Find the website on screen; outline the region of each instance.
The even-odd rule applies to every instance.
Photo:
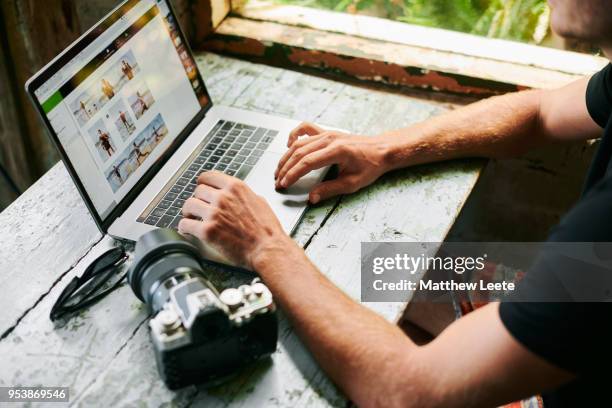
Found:
[[[129,9],[94,41],[35,92],[38,99],[62,146],[100,216],[104,219],[168,147],[180,132],[208,101],[203,84],[199,81],[195,64],[180,36],[176,24],[165,2],[134,1],[128,3]]]

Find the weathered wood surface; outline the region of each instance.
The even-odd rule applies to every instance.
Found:
[[[266,0],[252,0],[243,3],[233,2],[235,14],[252,20],[271,21],[293,26],[304,27],[397,44],[401,44],[434,51],[449,53],[449,61],[439,61],[450,65],[457,62],[452,59],[462,56],[476,57],[485,60],[493,60],[521,66],[528,66],[580,76],[588,75],[600,69],[610,62],[605,58],[591,55],[588,51],[579,53],[515,41],[492,38],[445,29],[419,25],[361,14],[334,11],[274,2]],[[480,68],[466,65],[464,74],[476,77],[484,72],[470,71]],[[502,80],[506,80],[498,65],[497,71],[489,74]]]
[[[19,112],[19,108],[15,99],[12,93],[11,84],[11,74],[3,62],[7,59],[7,51],[5,45],[0,40],[0,95],[3,95],[0,99],[0,164],[10,176],[19,189],[25,189],[30,183],[31,177],[29,169],[22,165],[27,156],[24,147],[21,143],[15,143],[15,138],[21,134],[22,125],[18,119]],[[15,199],[17,195],[0,174],[0,211],[5,208]],[[19,173],[17,169],[23,170]]]
[[[419,45],[424,34],[423,30],[435,32],[446,31],[414,27],[423,36],[415,36],[412,30],[413,26],[376,19],[379,23],[372,26],[355,27],[352,19],[373,18],[318,10],[307,11],[297,16],[287,13],[279,16],[274,10],[286,10],[286,6],[273,6],[260,13],[244,11],[245,17],[228,16],[202,45],[208,50],[281,67],[313,71],[335,78],[358,80],[400,88],[424,89],[480,98],[530,88],[558,88],[584,75],[590,75],[606,64],[605,59],[557,50],[543,50],[558,69],[500,59],[499,50],[528,48],[523,54],[533,54],[534,46],[447,32],[449,37],[464,36],[470,37],[469,46],[462,46],[462,50],[496,49],[496,54],[486,57],[476,52],[472,55]],[[443,47],[460,42],[464,38],[439,40]],[[567,60],[576,61],[575,69],[565,69]],[[365,28],[373,29],[380,35],[379,39]],[[337,29],[326,31],[332,23]],[[336,27],[336,13],[341,24]],[[405,26],[406,31],[393,28]],[[297,7],[287,6],[290,11]],[[309,13],[314,15],[304,19]]]
[[[20,134],[13,134],[13,143],[5,145],[9,152],[24,150],[28,158],[9,168],[18,180],[26,175],[35,177],[18,181],[27,186],[60,158],[45,133],[39,125],[38,117],[23,89],[26,80],[64,48],[79,35],[80,29],[78,22],[76,2],[57,0],[51,0],[42,2],[5,0],[0,3],[0,16],[2,20],[0,31],[6,46],[4,58],[0,63],[4,65],[10,76],[10,90],[2,98],[12,99],[17,112],[12,120],[20,124]]]
[[[126,285],[64,325],[54,327],[48,318],[50,308],[64,286],[96,256],[112,244],[112,240],[99,234],[87,213],[63,166],[58,164],[22,197],[0,215],[0,283],[2,288],[0,326],[0,386],[19,385],[70,386],[72,406],[157,406],[168,404],[183,406],[344,406],[346,401],[316,364],[285,319],[281,318],[279,347],[271,360],[257,365],[223,386],[207,390],[197,387],[189,387],[178,392],[169,392],[158,377],[147,330],[145,310]],[[388,175],[359,193],[327,201],[309,211],[296,232],[295,239],[306,248],[307,253],[320,269],[353,298],[358,299],[360,242],[373,240],[396,241],[415,240],[438,241],[444,238],[477,179],[481,166],[480,162],[454,162],[405,170]],[[411,98],[363,89],[315,77],[203,53],[198,59],[215,102],[318,122],[359,133],[372,134],[418,121],[441,112],[440,107]],[[367,304],[389,320],[395,320],[405,305],[400,303]]]

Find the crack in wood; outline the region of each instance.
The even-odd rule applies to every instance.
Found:
[[[306,250],[312,241],[321,229],[323,228],[327,221],[336,210],[339,206],[344,196],[340,195],[336,201],[333,206],[323,219],[320,224],[310,236],[303,246],[304,251]]]
[[[86,257],[95,247],[99,243],[105,238],[103,234],[97,241],[93,242],[87,251],[80,257],[76,261],[72,266],[62,273],[60,275],[51,285],[49,289],[40,296],[33,305],[25,310],[17,319],[14,324],[4,331],[0,337],[0,341],[1,341],[8,337],[10,334],[20,323],[28,314],[31,311],[37,307],[54,288],[64,277],[78,265],[80,261]]]
[[[148,317],[140,322],[128,337],[124,343],[120,346],[114,354],[108,365],[110,366],[113,362],[125,348],[133,339],[142,326],[148,321],[150,316],[146,316]],[[88,390],[94,385],[98,378],[94,377],[88,384],[84,386],[82,390],[78,394],[74,396],[74,401],[78,401],[81,396],[87,393]]]

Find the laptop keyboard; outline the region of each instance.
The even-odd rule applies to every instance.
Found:
[[[214,127],[202,143],[173,177],[171,182],[161,191],[153,202],[157,201],[156,205],[141,215],[137,221],[163,228],[169,228],[177,230],[179,222],[182,217],[181,210],[185,200],[193,196],[197,183],[197,178],[202,173],[213,169],[238,178],[244,180],[262,156],[264,152],[272,142],[278,131],[229,121],[220,120]]]

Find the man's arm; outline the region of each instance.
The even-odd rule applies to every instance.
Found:
[[[469,105],[401,130],[389,132],[385,136],[397,137],[397,141],[388,153],[391,169],[421,163],[465,157],[478,157],[501,158],[517,156],[537,147],[553,142],[591,139],[601,136],[602,129],[593,121],[587,110],[585,97],[588,78],[583,78],[559,89],[551,90],[531,90],[494,97]]]
[[[218,172],[208,172],[200,175],[194,197],[186,201],[183,212],[186,217],[179,223],[179,230],[197,237],[213,245],[232,261],[258,271],[306,344],[324,370],[359,406],[446,407],[492,406],[531,395],[569,380],[571,375],[555,367],[528,351],[510,336],[501,322],[495,303],[483,308],[452,324],[428,345],[419,348],[397,327],[349,298],[317,270],[294,241],[287,236],[264,199],[257,196],[241,181]]]
[[[275,248],[262,252],[255,258],[254,265],[306,344],[322,367],[358,406],[439,407],[491,407],[521,399],[554,387],[573,378],[570,374],[550,364],[527,350],[510,335],[500,320],[497,304],[491,304],[455,322],[426,346],[418,347],[397,327],[349,298],[318,271],[294,243],[285,242]]]
[[[315,202],[333,195],[352,192],[369,184],[386,171],[419,164],[465,157],[482,157],[499,158],[519,155],[535,147],[553,142],[590,139],[601,136],[602,129],[593,121],[587,110],[585,97],[588,78],[584,78],[557,90],[532,90],[494,97],[460,108],[406,128],[371,137],[358,136],[326,131],[312,124],[304,124],[294,130],[290,136],[288,152],[281,158],[276,175],[278,188],[288,187],[310,171],[331,164],[338,164],[340,168],[339,179],[322,183],[311,192],[310,201]],[[298,138],[305,134],[311,137]]]

